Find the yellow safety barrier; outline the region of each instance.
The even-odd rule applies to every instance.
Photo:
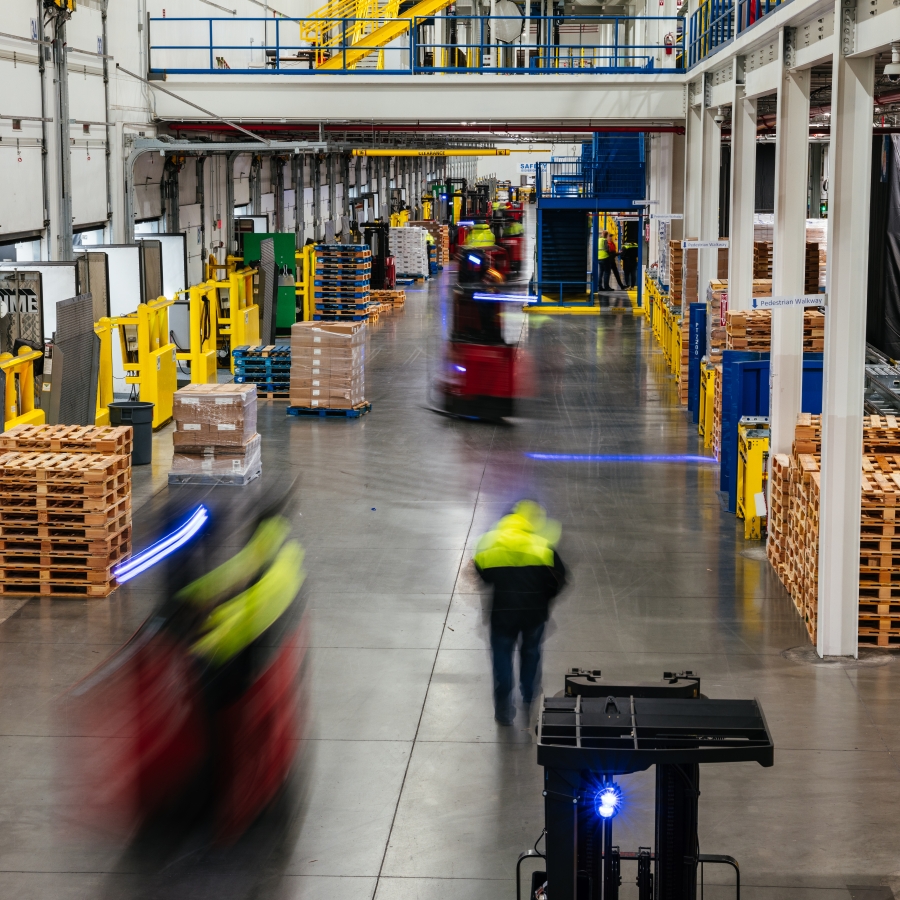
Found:
[[[218,296],[214,281],[207,281],[189,288],[189,351],[176,354],[177,360],[190,363],[191,384],[217,383],[217,374]]]
[[[175,300],[160,297],[149,303],[141,303],[135,311],[127,315],[114,317],[111,324],[118,329],[126,384],[139,385],[139,400],[154,403],[152,426],[157,429],[172,419],[173,396],[177,386],[176,348],[169,338],[168,310]]]
[[[218,332],[220,339],[228,341],[229,366],[233,375],[234,369],[233,351],[236,347],[248,345],[254,346],[260,343],[259,318],[260,308],[254,303],[253,288],[253,278],[259,270],[251,268],[231,269],[226,280],[215,281],[214,286],[219,289]],[[227,306],[221,292],[221,289],[227,290]]]
[[[43,356],[42,351],[22,346],[16,356],[8,352],[0,354],[0,369],[5,377],[4,406],[3,412],[4,420],[4,430],[20,425],[29,424],[42,424],[46,421],[44,411],[35,406],[34,362]]]
[[[715,393],[716,373],[715,366],[709,363],[702,363],[701,367],[700,380],[700,406],[698,430],[703,439],[703,448],[712,448],[713,444]]]
[[[300,276],[296,283],[295,294],[299,298],[303,321],[311,321],[313,316],[313,289],[315,265],[315,245],[310,244],[295,252],[295,258]]]
[[[767,520],[765,495],[767,476],[766,472],[769,449],[769,433],[768,419],[761,417],[743,417],[738,424],[739,452],[737,478],[737,492],[736,513],[738,517],[744,519],[744,539],[761,539],[763,528]]]

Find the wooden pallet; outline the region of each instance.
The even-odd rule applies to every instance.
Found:
[[[12,553],[60,553],[78,555],[90,555],[100,559],[108,556],[119,555],[130,546],[132,530],[129,525],[119,531],[101,538],[85,539],[68,534],[57,537],[36,537],[32,535],[13,535],[0,538],[0,554]]]
[[[107,520],[104,524],[84,525],[50,523],[34,523],[0,524],[0,538],[8,540],[19,538],[39,539],[50,538],[80,539],[85,541],[102,540],[113,535],[131,525],[131,514],[130,510],[112,519]]]
[[[11,479],[23,482],[66,482],[71,483],[102,482],[119,473],[130,469],[130,456],[117,454],[111,455],[59,452],[61,453],[44,452],[10,451],[0,455],[0,483],[8,483]]]
[[[127,496],[117,499],[110,505],[101,510],[55,506],[48,508],[11,508],[6,504],[0,506],[0,527],[35,526],[47,524],[59,528],[74,528],[78,529],[90,526],[103,526],[110,520],[130,512],[131,506],[130,492]]]
[[[130,455],[132,447],[132,428],[128,426],[26,425],[19,425],[0,434],[0,451],[9,451],[13,450],[32,451],[69,452]]]
[[[8,581],[0,583],[0,596],[45,596],[63,598],[90,599],[101,599],[109,596],[117,587],[116,581],[101,584],[74,582],[42,581],[36,584],[32,582],[20,582]]]

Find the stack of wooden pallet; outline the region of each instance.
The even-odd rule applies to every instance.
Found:
[[[707,292],[707,356],[710,362],[717,363],[721,360],[722,351],[726,348],[726,330],[722,325],[723,312],[727,309],[727,298],[728,286],[727,279],[718,279],[710,282]]]
[[[0,488],[4,497],[0,513],[0,594],[34,594],[62,597],[106,597],[117,587],[111,568],[131,552],[131,428],[86,428],[70,426],[21,426],[2,435],[4,452],[0,453]],[[69,452],[64,449],[8,449],[14,444],[26,447],[43,444],[66,448],[68,435],[80,452]]]
[[[820,279],[819,247],[818,243],[807,241],[805,249],[805,271],[804,275],[805,287],[804,292],[807,294],[814,294],[819,292]]]
[[[367,318],[370,291],[371,251],[365,244],[322,244],[316,246],[313,293],[314,301],[314,320],[363,321]]]
[[[717,253],[717,280],[727,281],[728,277],[729,253],[729,248],[725,247],[726,248],[718,248]]]
[[[754,241],[754,251],[753,274],[754,279],[772,279],[772,242],[768,241]]]
[[[883,647],[900,647],[900,525],[900,456],[879,454],[864,457],[862,477],[859,612],[859,643]]]
[[[681,247],[681,242],[676,240],[670,240],[668,245],[669,249],[669,268],[668,272],[669,282],[669,296],[671,303],[675,306],[682,306],[683,263],[684,252]]]
[[[405,303],[405,290],[374,290],[370,292],[371,300],[388,306],[392,309],[402,309]]]
[[[699,286],[698,249],[688,249],[683,252],[682,261],[681,298],[682,306],[685,307],[692,303],[699,302]]]
[[[726,314],[726,349],[743,350],[758,352],[769,352],[771,345],[771,310],[734,311],[730,310]],[[817,309],[805,309],[804,314],[803,352],[821,352],[824,348],[824,314]]]
[[[715,367],[714,401],[713,414],[713,427],[712,444],[713,454],[716,460],[721,460],[722,428],[722,365],[718,363]]]
[[[893,416],[865,416],[863,434],[864,453],[861,476],[861,541],[859,591],[859,643],[884,647],[900,646],[900,422]],[[791,457],[776,455],[773,460],[772,479],[772,498],[767,554],[803,619],[811,639],[815,642],[817,625],[821,420],[820,416],[801,414],[796,425]],[[787,517],[783,514],[785,496],[788,500]]]
[[[680,330],[680,344],[681,352],[678,371],[678,385],[679,397],[681,405],[687,407],[689,399],[688,395],[690,350],[690,317],[686,314],[681,317]]]
[[[787,546],[789,532],[790,490],[792,479],[792,457],[786,454],[775,454],[772,458],[771,490],[767,521],[767,556],[783,583],[787,584],[789,580],[787,576],[789,565]]]

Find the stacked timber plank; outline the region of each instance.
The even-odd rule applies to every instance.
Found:
[[[772,241],[754,241],[754,250],[753,275],[754,279],[772,279]]]
[[[261,473],[261,440],[256,430],[257,418],[257,386],[253,384],[194,384],[178,390],[173,397],[173,416],[175,421],[173,466],[168,479],[170,484],[191,484],[224,483],[240,485],[246,484]]]
[[[116,587],[112,567],[131,552],[131,471],[130,454],[10,450],[0,453],[0,489],[4,498],[0,513],[0,594],[95,598],[108,596]]]
[[[734,311],[730,310],[726,314],[726,349],[743,350],[758,352],[769,352],[771,347],[771,310]],[[804,314],[803,352],[822,352],[824,348],[824,314],[817,309],[805,309]]]
[[[363,321],[367,318],[370,297],[371,251],[365,244],[322,244],[315,247],[315,267],[313,289],[314,306],[313,321]]]
[[[450,250],[449,225],[443,225],[431,220],[417,220],[408,222],[409,227],[423,228],[433,237],[435,241],[437,260],[438,265],[442,267],[448,265],[450,260]]]
[[[290,407],[299,409],[350,410],[365,406],[365,351],[366,323],[300,322],[294,324],[291,329],[292,365],[290,392]]]

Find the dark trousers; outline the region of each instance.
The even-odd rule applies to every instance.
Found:
[[[610,290],[610,275],[614,275],[616,281],[620,290],[624,288],[614,257],[610,256],[605,259],[599,259],[600,290]]]
[[[523,701],[529,705],[540,688],[541,647],[544,628],[544,622],[537,625],[518,629],[506,626],[491,625],[491,644],[493,664],[494,697],[495,715],[499,720],[510,721],[514,718],[514,707],[512,702],[513,680],[513,655],[521,634],[519,684]]]
[[[636,262],[628,261],[623,261],[623,274],[626,287],[631,288],[636,287],[636,278],[637,266]]]

